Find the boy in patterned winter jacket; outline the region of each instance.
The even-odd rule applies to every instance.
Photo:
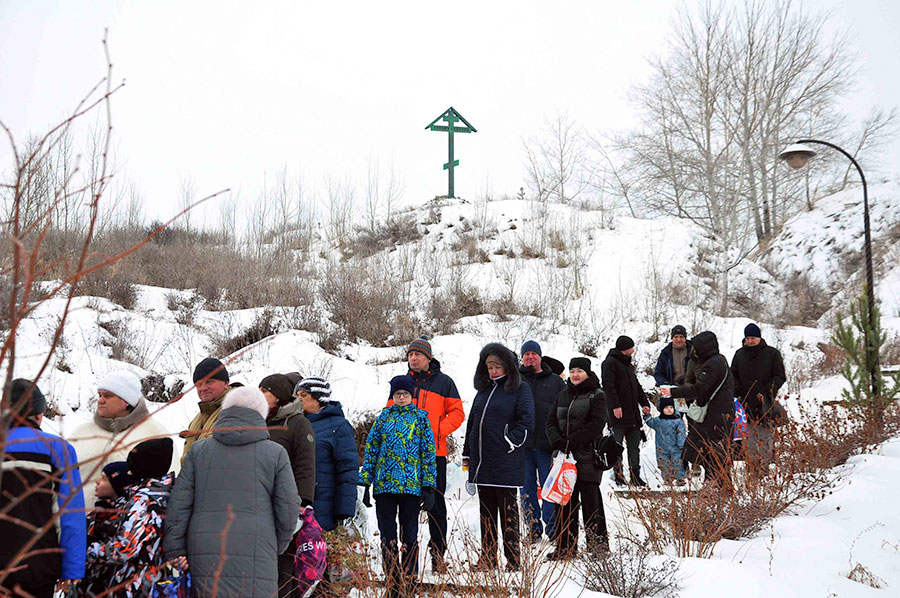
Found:
[[[378,524],[382,542],[383,567],[386,576],[392,583],[398,583],[403,575],[414,578],[418,571],[418,515],[420,508],[427,511],[433,506],[436,481],[436,461],[434,436],[426,413],[411,403],[416,384],[409,375],[394,377],[390,382],[393,404],[383,409],[374,423],[367,437],[364,462],[360,472],[360,485],[373,485]],[[400,523],[400,541],[403,547],[402,564],[398,562],[397,527],[398,514]]]

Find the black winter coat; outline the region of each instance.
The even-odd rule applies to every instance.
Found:
[[[693,462],[696,456],[695,451],[706,442],[716,442],[732,437],[734,421],[734,382],[726,358],[719,353],[718,343],[715,334],[706,330],[691,339],[700,360],[696,383],[671,388],[671,397],[687,399],[688,404],[695,402],[700,406],[709,406],[703,423],[691,422],[689,435],[685,447],[685,460]]]
[[[285,405],[281,406],[274,415],[267,420],[266,424],[269,428],[270,439],[284,447],[288,454],[301,501],[303,505],[312,505],[315,497],[316,477],[315,465],[316,461],[315,448],[315,439],[311,423],[303,414],[302,406],[299,400],[295,400]]]
[[[761,339],[759,344],[754,347],[744,346],[736,352],[732,361],[731,370],[735,383],[735,395],[741,400],[748,417],[755,422],[766,422],[770,420],[773,399],[786,381],[785,367],[780,352]],[[763,395],[763,401],[759,400],[758,393]]]
[[[631,361],[631,357],[614,348],[610,350],[606,358],[601,365],[601,378],[603,391],[605,392],[608,412],[608,420],[610,427],[641,427],[643,422],[641,412],[641,407],[650,405],[636,376],[634,367]],[[613,410],[620,407],[623,411],[621,419],[614,417]]]
[[[514,354],[502,345],[493,342],[482,349],[475,375],[474,384],[477,391],[468,420],[462,457],[469,459],[468,481],[479,485],[517,488],[523,486],[525,465],[524,444],[533,432],[534,420],[534,402],[529,385],[521,380]],[[490,380],[485,362],[489,355],[499,355],[507,375],[497,380]]]
[[[596,442],[601,439],[606,421],[607,409],[605,396],[600,386],[600,382],[595,373],[591,372],[588,378],[578,385],[573,385],[570,381],[566,383],[566,388],[557,396],[551,416],[547,420],[546,433],[554,449],[567,450],[575,456],[578,482],[601,483],[601,472],[594,461],[594,447]]]
[[[534,399],[534,434],[530,435],[525,445],[526,448],[536,448],[547,452],[551,452],[551,443],[548,439],[546,431],[547,421],[558,395],[566,388],[566,384],[558,375],[554,374],[548,365],[542,363],[540,373],[534,372],[533,368],[522,366],[520,372],[523,379],[530,386]]]

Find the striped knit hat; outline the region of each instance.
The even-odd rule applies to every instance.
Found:
[[[426,356],[429,360],[433,358],[431,345],[428,340],[423,337],[421,337],[411,342],[409,346],[408,346],[406,354],[408,355],[410,352],[415,351],[421,353]]]
[[[294,395],[301,390],[308,392],[321,402],[326,402],[330,401],[331,393],[331,388],[329,383],[321,377],[310,376],[302,379],[294,386]]]

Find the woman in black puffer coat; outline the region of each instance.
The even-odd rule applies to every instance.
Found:
[[[516,570],[520,568],[519,508],[517,492],[524,484],[525,456],[524,443],[533,434],[534,414],[534,401],[530,386],[521,379],[515,356],[509,348],[497,343],[491,343],[482,348],[473,383],[477,391],[468,420],[463,452],[464,463],[468,462],[469,482],[476,486],[480,505],[482,553],[477,565],[478,569],[491,569],[497,566],[498,516],[503,537],[507,569]]]
[[[547,556],[549,560],[567,559],[574,556],[578,540],[578,518],[577,505],[581,504],[588,549],[592,551],[608,546],[608,540],[604,510],[600,491],[601,471],[595,460],[594,445],[601,439],[606,420],[606,400],[597,375],[592,371],[590,359],[582,356],[571,359],[569,366],[570,373],[566,388],[557,397],[546,426],[547,436],[554,450],[571,452],[576,461],[577,479],[570,502],[557,507],[556,517],[558,534],[556,551]]]
[[[709,331],[703,331],[690,340],[700,360],[695,383],[671,388],[660,388],[661,395],[687,399],[687,404],[694,403],[701,407],[709,406],[703,422],[691,421],[690,429],[684,446],[683,461],[704,467],[708,479],[713,479],[722,487],[730,487],[730,464],[726,445],[732,437],[735,415],[733,398],[734,394],[734,381],[726,358],[720,354],[716,335]]]

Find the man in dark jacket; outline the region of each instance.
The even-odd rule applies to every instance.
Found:
[[[640,477],[640,449],[642,414],[650,414],[650,405],[637,378],[632,361],[634,350],[634,341],[629,337],[624,335],[617,338],[615,348],[611,349],[601,366],[601,378],[603,390],[606,394],[609,424],[615,439],[619,444],[626,441],[631,485],[646,486],[646,482]],[[616,484],[625,485],[621,461],[614,467],[614,479]]]
[[[743,442],[748,462],[754,465],[771,461],[773,448],[771,429],[774,424],[773,404],[779,390],[786,381],[785,367],[780,352],[767,344],[761,337],[761,331],[758,325],[751,323],[745,327],[742,347],[736,351],[732,361],[731,370],[735,384],[735,394],[741,402],[747,415],[750,434]]]
[[[670,385],[679,385],[684,383],[690,356],[692,345],[687,339],[685,326],[677,325],[671,331],[671,341],[662,351],[658,359],[654,372],[654,378],[657,386]]]
[[[56,588],[65,590],[84,576],[86,553],[86,516],[76,453],[71,445],[57,436],[43,432],[40,428],[47,401],[38,387],[29,380],[15,379],[5,394],[14,419],[6,437],[6,447],[1,475],[0,512],[5,516],[0,518],[0,594],[29,595],[39,598],[51,598]],[[34,530],[47,526],[52,520],[56,522],[36,538]]]
[[[465,415],[459,393],[452,378],[440,370],[440,363],[433,357],[431,343],[423,337],[412,341],[407,350],[408,372],[417,385],[412,404],[427,412],[429,421],[435,436],[437,476],[437,483],[434,504],[428,515],[430,540],[429,547],[432,559],[432,569],[436,572],[446,572],[447,568],[444,557],[447,547],[446,543],[447,529],[447,509],[444,494],[446,490],[447,452],[447,437],[462,425]],[[390,399],[387,404],[392,405]]]
[[[726,444],[733,434],[734,420],[734,381],[726,358],[720,354],[716,335],[709,331],[704,331],[692,338],[693,347],[699,358],[699,363],[695,383],[671,388],[660,388],[662,397],[686,398],[688,404],[695,403],[700,407],[708,407],[702,422],[692,422],[685,442],[683,458],[685,462],[702,466],[706,471],[706,479],[714,481],[724,488],[730,487],[730,466]]]
[[[553,538],[554,534],[552,522],[556,504],[545,501],[539,506],[537,490],[545,481],[551,466],[551,448],[546,431],[546,422],[558,394],[567,387],[559,376],[553,373],[550,367],[542,362],[542,351],[538,342],[529,339],[521,347],[522,364],[520,371],[523,380],[530,386],[534,399],[534,433],[527,440],[525,446],[525,474],[524,485],[520,493],[526,524],[530,518],[531,542],[539,541],[546,528],[547,536]]]

